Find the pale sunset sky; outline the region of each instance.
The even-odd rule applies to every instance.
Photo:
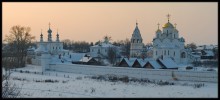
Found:
[[[56,39],[57,29],[58,28],[60,40],[68,39],[76,41],[80,41],[95,42],[102,39],[105,35],[112,36],[112,41],[123,40],[127,38],[130,39],[135,28],[137,19],[138,24],[144,43],[151,43],[155,36],[155,32],[158,28],[157,23],[160,23],[160,30],[164,24],[167,23],[167,19],[166,15],[169,13],[171,15],[170,22],[174,25],[176,22],[179,33],[179,36],[185,38],[185,44],[194,42],[198,45],[209,44],[218,44],[218,15],[217,2],[208,3],[196,2],[191,2],[189,3],[185,2],[181,3],[169,2],[164,3],[162,2],[136,2],[110,2],[106,3],[98,2],[86,2],[88,3],[72,2],[65,3],[59,2],[47,2],[43,3],[37,2],[36,3],[30,2],[24,3],[26,2],[3,2],[2,5],[3,29],[2,36],[4,40],[6,34],[10,34],[9,33],[10,28],[14,25],[28,26],[31,27],[31,35],[36,36],[36,40],[39,41],[40,39],[41,29],[42,29],[44,41],[47,41],[47,31],[49,27],[49,22],[51,23],[52,35],[52,39],[55,40]]]

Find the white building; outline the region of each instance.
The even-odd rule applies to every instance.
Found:
[[[42,55],[40,54],[44,51],[48,51],[48,53],[53,55],[60,54],[63,52],[63,42],[60,42],[59,37],[58,30],[57,32],[56,39],[54,42],[52,39],[52,30],[50,29],[50,25],[49,23],[49,28],[47,32],[48,32],[48,37],[47,41],[44,41],[43,39],[43,35],[41,30],[40,41],[41,42],[37,42],[37,45],[38,47],[35,51],[37,55]]]
[[[59,37],[58,30],[56,35],[56,39],[54,42],[52,39],[52,30],[50,29],[50,25],[49,23],[49,28],[47,32],[48,32],[48,36],[47,41],[44,41],[43,39],[43,35],[41,30],[40,40],[41,41],[37,42],[37,49],[33,52],[35,52],[35,54],[33,58],[34,59],[31,59],[32,64],[36,65],[40,65],[46,63],[45,61],[42,61],[42,59],[47,58],[54,57],[58,57],[56,58],[60,57],[57,55],[62,55],[64,56],[65,54],[69,54],[69,51],[68,50],[64,50],[63,47],[63,42],[60,42]],[[42,54],[45,54],[43,57]],[[44,56],[46,55],[49,57]],[[47,62],[50,63],[50,62],[51,61]]]
[[[142,43],[143,41],[143,39],[142,39],[140,31],[138,27],[138,23],[136,23],[136,26],[133,32],[131,39],[130,53],[130,57],[141,57],[142,52],[144,44]]]
[[[165,24],[164,24],[162,32],[159,28],[159,24],[158,23],[158,28],[155,35],[157,36],[153,39],[153,58],[156,59],[160,58],[162,59],[171,58],[178,64],[182,63],[186,63],[188,62],[186,48],[185,50],[184,45],[185,41],[183,37],[179,37],[179,32],[176,28],[176,23],[174,28],[173,24],[169,21],[169,19],[170,15],[168,13],[168,22]]]
[[[115,48],[118,54],[118,52],[119,48],[118,50],[119,47],[112,45],[109,41],[108,37],[106,35],[104,38],[104,41],[99,43],[100,44],[95,45],[90,47],[90,56],[95,57],[107,58],[108,56],[108,52],[109,48]]]

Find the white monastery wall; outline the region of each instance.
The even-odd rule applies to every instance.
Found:
[[[152,69],[136,68],[118,67],[100,66],[83,65],[71,64],[50,64],[49,67],[50,70],[65,72],[69,72],[81,74],[94,75],[101,75],[110,74],[121,75],[125,75],[129,77],[144,78],[146,78],[154,80],[173,80],[172,76],[172,72],[173,72],[177,79],[181,81],[192,81],[211,82],[217,82],[218,78],[218,73],[216,72],[212,72],[194,71],[184,71],[165,69]]]

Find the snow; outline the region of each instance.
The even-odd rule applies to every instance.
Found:
[[[129,58],[124,58],[127,63],[129,66],[130,68],[132,66],[136,59],[137,58],[131,58],[127,59]]]
[[[150,64],[156,69],[158,69],[162,67],[156,62],[158,61],[153,60],[149,61]]]
[[[208,54],[204,55],[205,56],[214,56],[214,55],[213,51],[207,50],[203,50],[206,51],[204,52]]]
[[[137,59],[137,60],[140,64],[142,67],[150,60],[152,59],[146,59],[148,58],[144,59]]]
[[[21,94],[20,98],[82,98],[113,98],[117,97],[122,98],[175,98],[218,98],[218,89],[217,87],[218,83],[214,83],[202,82],[205,84],[204,87],[198,88],[194,88],[191,86],[183,86],[183,84],[189,84],[202,83],[200,82],[177,81],[175,81],[176,85],[166,85],[162,86],[150,83],[143,84],[136,82],[130,82],[126,83],[120,82],[98,81],[93,79],[87,78],[86,79],[87,75],[71,73],[60,72],[50,71],[45,71],[44,75],[40,74],[26,73],[22,73],[18,72],[13,72],[11,78],[11,82],[15,83],[20,86],[22,86]],[[18,68],[15,70],[22,70],[34,72],[41,72],[41,66],[28,65],[27,67],[23,68]],[[54,83],[44,82],[36,82],[36,80],[46,80],[48,79],[55,80],[59,81]],[[17,80],[14,78],[20,78],[26,80]]]
[[[165,58],[162,60],[163,59],[158,59],[166,66],[164,67],[171,68],[177,68],[179,66],[170,58]]]
[[[70,53],[71,55],[71,60],[74,61],[80,61],[80,59],[82,59],[85,55],[85,53]],[[69,59],[69,54],[68,57],[66,55],[66,59]]]

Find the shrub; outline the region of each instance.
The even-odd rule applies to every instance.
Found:
[[[116,82],[118,79],[119,78],[115,75],[111,75],[109,76],[108,77],[109,81]]]
[[[29,71],[25,71],[25,73],[29,73]]]
[[[99,80],[104,80],[106,78],[102,75],[98,75],[97,78]]]
[[[186,69],[187,70],[193,69],[193,67],[189,66],[187,66]]]
[[[128,76],[124,76],[124,77],[118,79],[121,81],[126,83],[130,81],[129,80]]]
[[[95,92],[95,89],[93,88],[91,88],[91,93]]]
[[[194,84],[193,87],[195,88],[199,88],[204,86],[205,85],[201,83],[199,84]]]
[[[82,80],[82,77],[76,77],[77,80]]]

